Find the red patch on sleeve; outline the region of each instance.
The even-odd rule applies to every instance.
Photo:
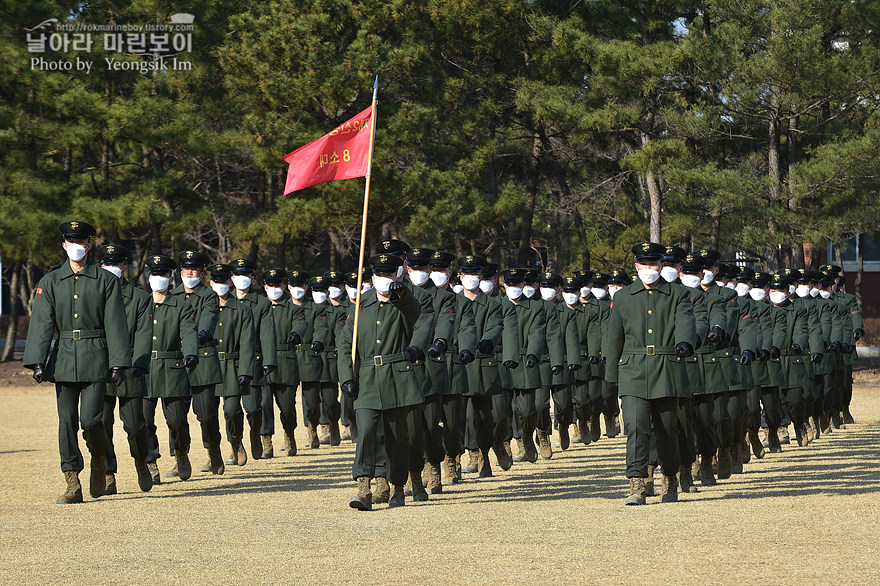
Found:
[[[40,287],[39,286],[36,290],[36,294],[40,294],[40,296],[43,292],[43,289]]]

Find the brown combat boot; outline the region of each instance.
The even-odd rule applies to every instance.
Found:
[[[843,407],[843,414],[842,418],[844,424],[856,424],[850,410],[849,406]]]
[[[751,459],[751,453],[748,440],[745,436],[739,444],[739,452],[740,460],[741,464],[748,464]]]
[[[470,474],[478,472],[479,468],[479,450],[468,450],[468,459],[466,464],[462,468],[462,472]]]
[[[570,426],[569,432],[569,436],[571,439],[571,443],[583,443],[581,436],[581,432],[578,423],[573,422]]]
[[[657,466],[655,465],[648,465],[648,475],[646,479],[644,479],[644,484],[646,496],[650,496],[652,497],[656,495],[655,490],[654,481],[654,477]]]
[[[495,453],[498,464],[501,469],[506,471],[510,469],[513,463],[513,459],[508,451],[507,451],[503,442],[496,440],[494,443],[492,448]]]
[[[788,425],[779,428],[778,432],[779,440],[781,444],[790,445],[791,442],[790,437],[790,433]]]
[[[479,453],[478,463],[479,473],[479,477],[482,478],[492,477],[493,476],[489,459],[489,455],[488,450],[482,451],[482,449]]]
[[[427,462],[428,475],[427,490],[432,494],[442,494],[443,492],[440,467]]]
[[[769,428],[761,428],[759,432],[760,441],[765,449],[768,450],[770,449],[769,434]]]
[[[117,494],[117,488],[115,474],[113,473],[107,473],[105,476],[105,485],[104,496]]]
[[[523,451],[526,461],[534,463],[538,460],[538,452],[534,442],[533,433],[526,433],[524,432],[522,440],[523,447]]]
[[[553,452],[550,437],[544,430],[536,430],[538,448],[540,454],[543,459],[552,459]]]
[[[704,456],[700,458],[701,460],[698,476],[703,486],[712,486],[717,485],[712,464],[712,458]]]
[[[765,456],[765,448],[762,441],[759,437],[758,430],[754,428],[750,428],[748,434],[748,439],[751,446],[753,452],[756,458],[761,459]]]
[[[444,459],[444,465],[446,469],[447,479],[448,484],[459,484],[462,480],[459,474],[457,474],[456,463],[455,459],[447,455]]]
[[[820,423],[820,428],[822,433],[827,434],[831,433],[832,427],[830,418],[827,412],[823,412],[819,419]]]
[[[719,448],[717,453],[718,471],[717,479],[729,479],[732,473],[732,464],[730,448]]]
[[[625,502],[626,505],[642,505],[646,504],[645,479],[643,478],[630,478],[630,492]]]
[[[317,429],[311,422],[308,426],[308,439],[307,446],[311,449],[318,449],[321,443],[318,436]]]
[[[812,416],[812,427],[814,431],[814,440],[820,438],[822,434],[822,424],[819,416]]]
[[[329,440],[330,446],[339,446],[341,442],[341,438],[339,426],[339,421],[332,421],[329,425]]]
[[[284,433],[285,442],[285,446],[284,451],[288,457],[296,456],[297,452],[297,446],[293,430],[285,430]]]
[[[604,415],[606,430],[605,436],[609,438],[615,438],[620,432],[620,430],[617,416]]]
[[[363,476],[357,479],[358,489],[357,495],[350,500],[349,505],[352,508],[362,511],[372,511],[371,477]]]
[[[146,463],[148,471],[151,477],[151,484],[154,486],[161,485],[161,475],[156,461]]]
[[[514,462],[526,462],[525,450],[523,440],[515,438],[515,452],[512,457]]]
[[[233,447],[235,459],[235,464],[239,466],[244,466],[247,462],[248,458],[247,453],[243,446],[242,437],[238,437],[234,439]]]
[[[320,444],[326,445],[330,445],[330,428],[329,424],[320,424],[317,431]]]
[[[178,466],[176,460],[175,463],[170,471],[164,475],[167,478],[177,478],[178,476]]]
[[[674,502],[678,502],[678,481],[675,475],[668,476],[663,473],[662,480],[661,502],[665,503]]]
[[[98,498],[103,495],[106,488],[105,463],[105,458],[103,454],[99,456],[91,455],[90,462],[90,477],[89,486],[91,498]]]
[[[261,436],[261,442],[262,452],[261,459],[268,459],[273,458],[274,452],[272,441],[272,434],[265,434]]]
[[[258,460],[262,458],[263,452],[262,439],[259,432],[259,427],[251,427],[249,431],[249,436],[251,447],[251,454],[254,459]]]
[[[410,472],[410,482],[412,490],[412,498],[414,502],[421,502],[428,501],[429,497],[424,485],[423,485],[420,473],[416,473]]]
[[[176,462],[176,466],[179,478],[184,481],[189,479],[192,473],[192,469],[190,461],[186,452],[178,449],[175,454]]]
[[[589,427],[588,431],[590,435],[591,441],[598,441],[601,437],[600,415],[598,414],[592,415],[588,428]],[[582,436],[583,438],[583,431]]]
[[[135,459],[134,461],[137,477],[139,489],[143,492],[149,492],[153,486],[153,482],[148,464],[143,459]]]
[[[684,493],[696,493],[698,490],[694,483],[694,481],[690,466],[685,464],[681,464],[679,473],[680,487],[680,491]]]
[[[389,504],[389,508],[393,508],[402,507],[405,505],[405,496],[404,487],[402,486],[395,485],[393,492],[388,502]]]
[[[390,487],[387,479],[383,477],[376,478],[376,489],[373,502],[377,504],[380,504],[389,502],[390,496]]]
[[[692,475],[695,479],[699,477],[700,462],[700,457],[698,454],[695,458],[695,460],[692,465],[691,470]]]
[[[215,475],[222,475],[225,471],[225,465],[222,456],[221,449],[219,444],[213,444],[208,446],[210,472]]]
[[[65,504],[82,503],[83,499],[82,488],[78,477],[79,471],[65,471],[64,474],[66,484],[67,484],[65,492],[55,502],[59,504]]]
[[[845,429],[846,427],[842,419],[841,415],[839,411],[831,412],[831,421],[834,429]]]
[[[341,434],[341,438],[339,439],[349,441],[351,440],[351,434],[349,428],[349,426],[345,425],[343,426],[342,427]]]
[[[560,441],[559,444],[561,450],[566,451],[570,446],[570,439],[568,427],[567,425],[560,425],[558,432]]]
[[[778,433],[777,428],[768,428],[767,433],[769,448],[770,453],[777,453],[782,452],[781,443]]]
[[[200,469],[201,472],[211,472],[211,462],[210,453],[205,463]]]
[[[740,444],[737,442],[731,446],[730,451],[731,474],[743,474],[743,463],[740,454]]]

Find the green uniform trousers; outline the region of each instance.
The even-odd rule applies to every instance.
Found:
[[[89,383],[59,382],[56,386],[56,402],[59,421],[59,445],[62,472],[84,470],[84,460],[79,447],[77,433],[81,426],[88,450],[92,456],[98,457],[104,455],[106,450],[106,435],[102,418],[106,383],[100,382]]]
[[[171,431],[171,438],[176,450],[180,450],[186,453],[189,449],[191,441],[187,417],[190,409],[191,397],[187,396],[162,398],[162,407],[166,422]],[[146,461],[155,462],[160,456],[155,417],[159,398],[143,398],[144,417],[150,437]]]
[[[119,397],[119,416],[127,436],[131,458],[146,460],[150,440],[144,415],[142,397]],[[104,395],[103,424],[106,437],[105,472],[115,474],[118,470],[118,464],[113,442],[114,415],[117,397],[110,395]]]
[[[386,466],[388,481],[395,486],[403,486],[407,481],[409,470],[410,449],[407,416],[410,407],[400,407],[388,410],[356,409],[355,415],[359,432],[359,439],[357,443],[352,475],[355,480],[360,477],[374,478],[386,475]]]

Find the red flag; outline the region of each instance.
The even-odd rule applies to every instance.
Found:
[[[325,182],[366,176],[368,172],[368,157],[370,146],[370,125],[372,121],[373,107],[371,106],[322,137],[283,157],[289,164],[284,193],[286,195],[292,192]]]

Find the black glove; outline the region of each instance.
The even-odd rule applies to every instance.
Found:
[[[715,346],[716,350],[719,350],[727,348],[730,346],[730,342],[728,338],[724,338],[717,342]]]
[[[406,349],[407,356],[410,362],[414,363],[419,360],[419,359],[423,354],[420,348],[416,346],[411,346]]]
[[[446,342],[442,339],[438,339],[433,342],[427,353],[430,358],[438,358],[446,351],[447,347]]]
[[[740,359],[740,364],[744,365],[748,365],[752,363],[755,358],[755,353],[747,349],[742,352]]]
[[[35,381],[39,384],[45,382],[47,379],[43,365],[38,364],[33,367],[33,377]]]
[[[822,353],[812,353],[810,357],[811,361],[812,362],[816,364],[820,363],[823,360],[824,356]]]
[[[252,379],[252,377],[248,375],[239,375],[237,378],[238,385],[241,386],[248,386],[250,382]]]
[[[857,341],[862,338],[865,334],[865,331],[861,328],[855,328],[853,336],[855,341]]]
[[[125,379],[125,373],[123,368],[119,367],[112,367],[110,379],[114,386],[119,387]]]
[[[406,290],[406,286],[401,282],[392,282],[389,286],[389,294],[392,299],[397,299],[401,298]]]
[[[268,376],[269,375],[276,370],[276,366],[274,365],[264,365],[262,368],[262,372],[264,376]]]
[[[856,351],[856,345],[848,345],[848,348],[847,353],[852,353]]]
[[[775,346],[772,346],[770,352],[770,358],[776,359],[781,357],[781,352],[779,348]]]
[[[526,355],[525,368],[533,368],[537,366],[539,362],[537,356],[530,354]]]
[[[790,347],[790,350],[796,354],[801,354],[803,351],[801,347],[797,343],[793,343]]]
[[[841,351],[842,347],[841,343],[838,341],[833,341],[828,348],[831,352],[836,352],[834,353]]]
[[[296,332],[291,332],[286,339],[286,343],[289,344],[297,345],[301,343],[301,339],[300,335]]]
[[[494,349],[494,344],[489,340],[482,340],[477,343],[476,349],[479,353],[486,354],[491,354]]]
[[[675,354],[679,357],[687,357],[693,354],[693,348],[689,343],[685,342],[679,342],[675,347]]]
[[[760,349],[758,353],[758,360],[763,361],[767,361],[770,357],[770,352],[765,349]]]
[[[502,363],[506,368],[511,369],[516,369],[518,366],[518,362],[517,362],[513,360],[507,360]]]
[[[184,367],[188,369],[194,369],[198,365],[199,361],[198,357],[194,355],[189,355],[184,358]]]
[[[133,366],[130,370],[130,375],[134,378],[138,378],[145,375],[147,371],[143,368],[135,366]]]
[[[551,366],[551,372],[553,376],[559,375],[563,370],[563,366],[559,365],[553,365],[555,366]]]
[[[203,346],[214,338],[209,330],[203,330],[198,332],[197,337],[198,335],[198,342],[199,346]]]
[[[592,356],[592,355],[588,357],[588,362],[592,365],[596,365],[600,363],[601,362],[599,357],[597,356]]]
[[[462,364],[467,364],[473,361],[475,357],[471,351],[467,349],[462,349],[459,353],[458,357]]]
[[[313,352],[319,353],[323,351],[324,349],[324,344],[321,342],[316,340],[311,343],[310,348]]]
[[[574,372],[581,369],[581,365],[578,363],[573,363],[568,365],[568,370],[573,373]]]
[[[725,333],[722,327],[718,325],[714,325],[709,331],[706,338],[708,342],[712,343],[716,343],[723,339],[725,335]]]
[[[341,387],[341,391],[353,400],[357,398],[359,389],[357,381],[353,380],[349,380],[342,383]]]

